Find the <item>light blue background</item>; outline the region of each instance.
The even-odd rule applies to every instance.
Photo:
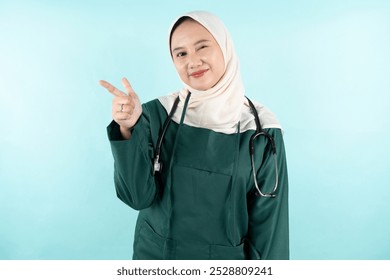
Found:
[[[119,86],[122,76],[127,76],[143,102],[179,89],[181,85],[168,55],[167,36],[169,25],[181,13],[197,9],[209,10],[220,16],[231,31],[241,63],[243,76],[248,96],[267,105],[277,114],[284,127],[289,168],[290,188],[291,259],[390,259],[390,150],[389,146],[390,62],[390,2],[377,0],[353,1],[93,1],[0,1],[0,259],[130,259],[132,254],[133,230],[137,213],[116,198],[113,182],[113,160],[105,129],[111,119],[111,96],[97,84],[99,79],[105,79]]]

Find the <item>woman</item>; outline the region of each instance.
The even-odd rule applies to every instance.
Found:
[[[114,120],[107,128],[115,163],[115,184],[118,197],[132,208],[140,210],[135,231],[133,259],[289,259],[288,207],[288,187],[285,154],[281,128],[275,116],[262,105],[257,104],[251,109],[249,100],[244,97],[244,88],[240,75],[239,64],[230,35],[219,18],[207,12],[193,12],[179,18],[171,29],[169,43],[171,57],[184,86],[179,92],[154,100],[142,105],[127,80],[122,80],[126,94],[107,82],[100,81],[101,85],[114,95],[112,110]],[[253,114],[259,115],[262,128],[261,135],[250,141],[258,127]],[[254,147],[253,157],[249,152],[250,145]],[[272,150],[271,136],[276,149]]]

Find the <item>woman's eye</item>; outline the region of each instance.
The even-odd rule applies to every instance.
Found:
[[[186,55],[186,52],[180,52],[176,54],[176,57],[182,57]]]

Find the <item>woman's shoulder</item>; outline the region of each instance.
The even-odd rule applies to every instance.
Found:
[[[149,111],[156,111],[164,110],[164,109],[161,103],[158,98],[156,98],[142,104],[142,107],[148,110]]]
[[[151,100],[150,100],[142,104],[142,106],[147,107],[155,107],[160,105],[160,103],[158,99],[156,98]]]
[[[155,99],[153,99],[142,104],[143,115],[152,120],[159,119],[165,119],[167,116],[167,112],[157,98]]]
[[[258,102],[251,100],[256,110],[256,112],[260,120],[261,125],[263,129],[273,128],[282,129],[282,127],[277,117],[269,108],[262,104]],[[242,114],[240,124],[241,122],[241,131],[252,130],[256,129],[256,125],[254,115],[250,106],[249,102],[245,102],[243,106]]]

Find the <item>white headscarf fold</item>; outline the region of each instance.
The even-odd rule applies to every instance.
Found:
[[[229,134],[237,132],[237,125],[241,120],[245,121],[241,125],[241,130],[254,129],[253,114],[250,118],[250,111],[247,100],[244,96],[245,92],[240,73],[240,67],[238,58],[235,52],[233,43],[230,35],[227,29],[221,20],[213,14],[203,11],[195,11],[184,15],[178,18],[175,22],[182,17],[186,16],[192,18],[208,30],[216,40],[222,51],[225,63],[225,73],[217,84],[213,87],[204,91],[197,90],[192,88],[183,82],[184,88],[177,92],[170,95],[158,98],[165,109],[169,112],[177,96],[180,96],[180,102],[172,120],[179,123],[182,113],[185,99],[190,91],[191,95],[186,112],[184,123],[191,126],[205,128],[224,133]],[[273,117],[272,123],[278,124],[276,118],[270,113]],[[264,108],[261,104],[255,104],[258,109]],[[263,128],[268,126],[262,122]],[[172,30],[173,24],[170,30],[170,34]]]

